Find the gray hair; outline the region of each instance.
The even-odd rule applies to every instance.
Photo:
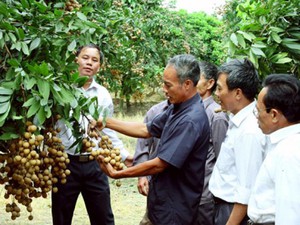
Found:
[[[177,75],[181,84],[185,81],[189,79],[190,80],[194,83],[194,86],[196,86],[198,82],[199,79],[200,69],[198,60],[192,55],[187,54],[183,54],[181,55],[177,55],[170,59],[168,62],[167,66],[173,66],[177,73]]]

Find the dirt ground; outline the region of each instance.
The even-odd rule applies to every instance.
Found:
[[[120,188],[115,185],[115,180],[110,179],[111,195],[111,201],[114,214],[115,218],[115,225],[137,225],[142,217],[145,211],[146,203],[146,198],[137,192],[136,183],[137,178],[131,178],[127,179],[121,179],[122,184]],[[21,210],[21,216],[15,220],[10,219],[11,214],[5,211],[5,205],[11,201],[3,198],[4,192],[3,186],[0,186],[0,225],[52,225],[51,212],[51,198],[50,194],[45,198],[34,199],[32,204],[33,210],[32,216],[34,217],[32,221],[27,220],[29,215],[24,206],[20,206]],[[73,219],[72,225],[90,225],[88,217],[82,197],[80,196],[77,202],[74,214]]]

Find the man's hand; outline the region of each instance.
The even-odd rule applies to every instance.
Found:
[[[139,193],[145,196],[147,196],[149,191],[149,182],[147,177],[139,177],[138,180],[138,185],[137,185]]]
[[[124,162],[124,164],[127,166],[125,167],[129,167],[133,166],[133,157],[134,156],[128,155]]]
[[[106,163],[104,160],[104,157],[101,155],[100,154],[97,158],[97,161],[102,171],[107,175],[112,178],[117,178],[117,171],[112,167],[110,163]]]
[[[101,116],[97,121],[96,123],[96,127],[100,130],[103,130],[101,129],[105,128],[105,122]]]

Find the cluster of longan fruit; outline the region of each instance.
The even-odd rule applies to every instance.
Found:
[[[20,209],[17,204],[18,203],[24,205],[30,214],[28,218],[29,220],[33,219],[31,203],[33,198],[43,197],[46,198],[49,191],[58,192],[57,187],[55,187],[56,182],[66,183],[66,178],[71,172],[67,169],[67,165],[69,162],[68,156],[64,151],[64,147],[60,138],[56,137],[60,129],[45,129],[42,135],[38,129],[39,128],[30,122],[26,122],[26,128],[21,137],[11,140],[6,143],[6,151],[4,154],[0,154],[0,184],[4,184],[5,192],[4,197],[7,199],[12,198],[12,203],[6,205],[6,211],[11,213],[11,219],[13,220],[20,216]]]
[[[122,170],[124,167],[125,166],[123,162],[122,163],[122,158],[120,154],[120,150],[119,148],[115,148],[112,144],[112,142],[109,138],[108,136],[102,136],[101,140],[98,145],[100,147],[99,154],[103,156],[106,163],[110,163],[115,170]]]
[[[75,9],[79,10],[82,6],[83,5],[79,4],[76,0],[68,0],[67,2],[66,0],[65,9],[66,11],[70,11],[70,12],[74,10]]]

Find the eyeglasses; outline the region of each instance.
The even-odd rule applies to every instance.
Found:
[[[259,113],[263,111],[267,111],[271,108],[259,109],[256,107],[254,107],[253,112],[254,116],[257,117],[258,117]]]

